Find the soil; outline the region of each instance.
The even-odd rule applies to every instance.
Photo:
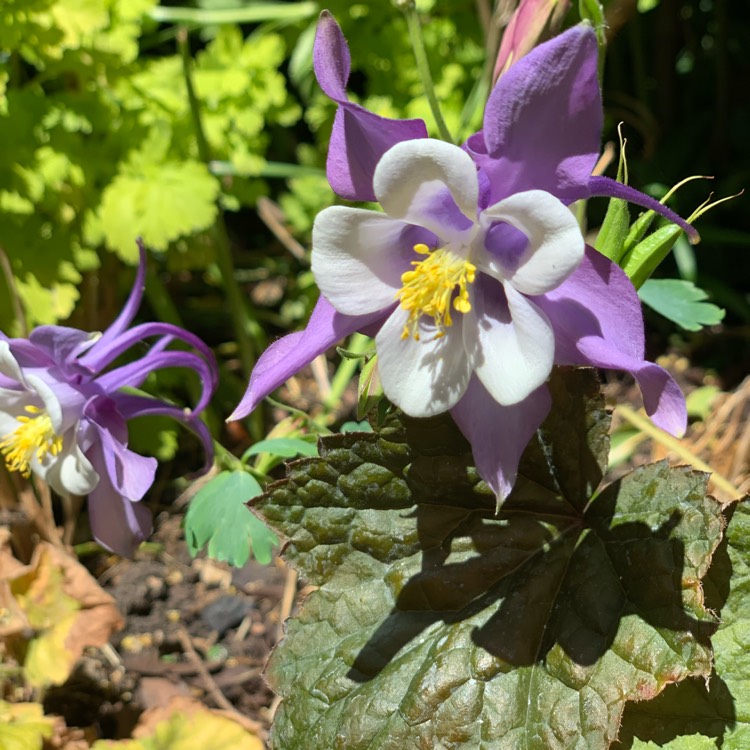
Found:
[[[62,716],[69,727],[92,727],[100,738],[115,739],[129,737],[140,715],[148,709],[166,706],[174,696],[196,697],[208,706],[238,711],[263,739],[267,735],[274,696],[261,676],[267,658],[282,633],[281,623],[296,595],[296,576],[279,561],[265,567],[252,560],[239,570],[201,556],[191,560],[181,527],[182,514],[163,512],[157,518],[153,541],[131,561],[103,555],[87,562],[89,568],[115,600],[125,619],[125,627],[112,638],[110,646],[87,652],[66,684],[48,691],[44,701],[45,713]]]

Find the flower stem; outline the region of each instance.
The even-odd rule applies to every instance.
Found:
[[[405,0],[399,4],[404,12],[418,70],[424,90],[441,138],[450,143],[455,143],[443,117],[435,92],[426,52],[419,15],[413,0]]]
[[[250,313],[249,303],[243,296],[235,277],[235,272],[229,239],[223,215],[220,211],[213,230],[216,247],[216,260],[224,286],[237,340],[240,359],[245,377],[249,378],[254,362],[254,349],[260,350],[265,345],[265,338],[262,328]],[[182,61],[183,72],[200,159],[207,165],[211,162],[210,150],[201,119],[200,105],[194,89],[191,71],[192,59],[189,48],[187,28],[181,27],[177,34],[177,42]]]

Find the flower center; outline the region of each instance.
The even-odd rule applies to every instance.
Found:
[[[420,316],[427,315],[432,317],[438,330],[436,338],[442,337],[446,328],[452,326],[451,306],[460,313],[467,313],[471,308],[467,286],[475,281],[476,267],[468,261],[443,248],[431,251],[425,244],[416,244],[413,251],[426,256],[424,260],[411,262],[415,269],[405,272],[401,277],[403,286],[395,296],[400,300],[401,307],[410,313],[402,334],[403,339],[411,337],[419,341],[418,323]],[[457,287],[458,293],[454,296]]]
[[[38,407],[31,405],[27,405],[24,411],[33,416],[20,416],[16,419],[21,423],[15,431],[0,440],[0,450],[10,471],[18,471],[25,477],[30,477],[30,463],[35,456],[40,463],[49,452],[54,456],[58,455],[62,449],[63,439],[55,433],[51,420],[48,414]]]

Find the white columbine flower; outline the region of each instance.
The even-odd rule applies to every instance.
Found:
[[[553,365],[555,342],[552,325],[532,298],[557,288],[578,266],[584,255],[584,241],[576,220],[566,205],[544,190],[518,192],[480,211],[480,188],[476,165],[463,149],[437,140],[421,139],[397,143],[380,159],[374,174],[374,192],[385,213],[340,206],[329,208],[318,214],[313,230],[312,268],[320,291],[338,312],[351,316],[391,311],[375,338],[384,393],[409,415],[423,418],[449,410],[464,396],[473,373],[499,405],[517,404],[546,381]]]

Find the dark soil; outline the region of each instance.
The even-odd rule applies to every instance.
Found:
[[[239,570],[202,557],[190,559],[181,528],[182,515],[163,513],[156,519],[156,529],[149,547],[155,552],[139,552],[133,561],[100,556],[89,565],[103,587],[114,597],[127,623],[111,640],[111,648],[89,651],[65,685],[48,690],[44,703],[46,712],[63,716],[68,726],[93,727],[99,736],[113,740],[128,737],[143,710],[167,705],[174,696],[196,697],[210,707],[228,708],[227,702],[244,716],[258,724],[261,736],[270,724],[270,710],[274,697],[261,676],[266,661],[281,632],[281,605],[288,574],[280,561],[265,567],[252,560]],[[296,585],[293,577],[286,585]]]

